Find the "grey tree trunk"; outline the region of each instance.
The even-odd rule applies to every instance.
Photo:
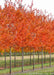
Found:
[[[6,49],[5,51],[5,70],[6,68]]]
[[[45,65],[46,56],[44,51],[44,63]]]
[[[42,69],[43,67],[43,48],[42,50]]]
[[[23,47],[22,50],[22,73],[23,71],[24,62],[24,58],[23,55],[24,57],[23,51]]]
[[[38,53],[38,65],[39,63],[39,51]]]
[[[11,47],[10,49],[10,75],[11,75]]]
[[[30,52],[30,66],[31,64],[31,50]]]
[[[50,51],[50,68],[51,66],[51,49]]]
[[[16,67],[16,53],[14,51],[14,67]]]
[[[34,69],[34,63],[35,65],[34,56],[34,48],[33,51],[33,71]]]

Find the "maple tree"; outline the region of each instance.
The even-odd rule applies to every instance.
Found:
[[[29,11],[27,8],[25,10],[25,6],[22,5],[22,2],[24,1],[20,0],[16,0],[14,1],[18,4],[18,8],[15,3],[14,3],[10,0],[9,2],[8,0],[6,1],[5,2],[3,10],[1,6],[0,7],[0,52],[5,52],[5,49],[8,53],[11,46],[12,50],[12,52],[21,52],[21,48],[23,47],[24,48],[24,52],[30,52],[30,49],[32,53],[33,50],[32,49],[33,47],[35,52],[40,51],[42,51],[43,48],[43,51],[46,51],[50,53],[50,49],[52,54],[54,51],[54,19],[48,17],[51,15],[47,15],[47,17],[41,10],[33,9],[32,10],[33,4],[33,0],[32,1],[31,6],[29,6],[29,10],[30,9]],[[36,16],[35,14],[36,11]]]

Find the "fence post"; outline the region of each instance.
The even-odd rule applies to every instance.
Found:
[[[50,68],[51,66],[51,49],[50,51]]]
[[[5,70],[6,68],[6,49],[5,51]]]
[[[42,50],[42,69],[43,67],[43,48]]]
[[[10,49],[10,75],[11,75],[11,47]]]
[[[34,69],[34,63],[35,65],[34,58],[34,48],[33,51],[33,71]]]
[[[22,49],[22,73],[23,71],[24,62],[23,51],[23,47]]]

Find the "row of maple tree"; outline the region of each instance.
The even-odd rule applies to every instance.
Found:
[[[18,52],[22,51],[22,48],[24,48],[24,52],[29,52],[33,51],[33,48],[35,52],[38,51],[42,51],[42,50],[46,52],[53,53],[54,51],[54,20],[51,16],[51,18],[48,17],[50,17],[49,13],[47,16],[45,11],[43,14],[42,10],[34,9],[33,8],[33,0],[30,6],[29,7],[29,4],[27,8],[25,5],[23,7],[22,2],[24,1],[20,0],[15,0],[14,4],[11,0],[9,1],[10,0],[5,0],[4,7],[3,9],[1,5],[0,8],[0,52],[6,52],[4,51],[9,52],[11,47],[13,53],[14,52]],[[29,10],[27,9],[28,7],[29,9]]]

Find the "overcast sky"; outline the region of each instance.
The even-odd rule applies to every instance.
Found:
[[[33,7],[38,9],[42,9],[44,11],[45,9],[48,13],[52,13],[53,16],[54,14],[54,0],[33,0],[34,5]],[[31,4],[31,2],[32,0],[23,0],[23,4],[28,4],[26,5]],[[0,0],[0,5],[2,5],[3,7],[4,1],[5,0]],[[15,1],[13,0],[12,0],[13,2]]]

